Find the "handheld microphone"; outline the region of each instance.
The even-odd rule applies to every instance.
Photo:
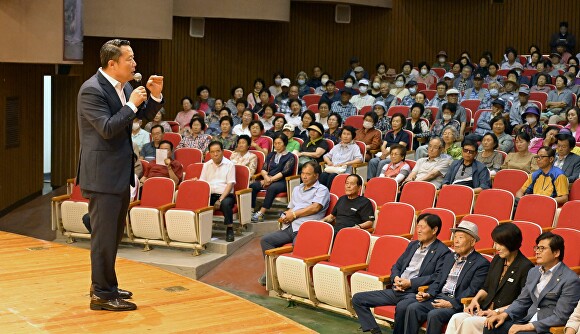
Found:
[[[142,79],[142,74],[138,72],[136,72],[133,77],[134,81],[137,81],[135,82],[140,83]]]

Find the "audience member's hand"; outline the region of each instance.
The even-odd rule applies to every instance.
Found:
[[[502,315],[503,313],[499,315],[493,315],[485,319],[484,326],[489,329],[497,328],[503,324],[505,320],[505,319]]]
[[[495,311],[491,310],[482,310],[476,313],[477,316],[485,317],[487,318],[497,314]]]
[[[163,89],[163,76],[152,75],[149,78],[146,85],[149,90],[153,96],[153,97],[157,98],[161,98],[161,93]]]
[[[469,313],[467,314],[473,315],[479,312],[480,310],[480,306],[478,302],[474,299],[473,299],[470,304],[466,307],[465,306],[464,312]]]
[[[437,309],[449,308],[453,308],[453,305],[448,301],[444,299],[435,299],[432,303],[433,307]]]
[[[398,291],[402,291],[406,290],[411,287],[411,281],[408,279],[404,279],[399,277],[395,277],[394,284],[397,288]]]
[[[165,158],[167,159],[164,159],[164,162],[167,167],[169,167],[171,163],[171,160],[169,158]]]
[[[139,107],[143,102],[147,100],[147,93],[144,87],[142,86],[138,86],[140,87],[135,88],[132,92],[129,99],[129,102],[131,102],[137,107]]]
[[[424,292],[418,292],[416,295],[416,300],[420,302],[423,302],[429,299],[430,297],[430,295],[428,293]]]

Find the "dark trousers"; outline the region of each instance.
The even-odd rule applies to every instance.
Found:
[[[418,334],[422,324],[427,320],[427,327],[426,334],[441,334],[442,328],[451,318],[457,311],[451,308],[439,309],[435,309],[432,304],[434,299],[442,299],[449,300],[449,298],[439,295],[434,298],[426,301],[413,303],[407,307],[405,318],[405,334]]]
[[[128,184],[126,190],[119,194],[115,194],[86,191],[82,192],[84,197],[89,198],[89,209],[91,232],[91,277],[93,293],[98,297],[104,299],[113,299],[118,297],[118,283],[115,270],[115,263],[119,243],[123,237],[126,221],[127,211],[130,199],[130,190]]]
[[[285,179],[281,179],[269,185],[266,189],[266,193],[262,207],[266,209],[270,209],[273,203],[276,196],[281,193],[287,191],[287,185]],[[261,184],[259,180],[249,185],[252,190],[252,208],[255,208],[256,204],[256,199],[259,192],[264,189]]]
[[[356,312],[363,331],[370,331],[371,329],[379,327],[370,309],[370,308],[379,306],[396,305],[393,333],[396,334],[403,334],[405,326],[404,327],[405,313],[408,306],[416,301],[415,296],[415,292],[400,292],[389,289],[381,290],[355,293],[351,301]]]
[[[265,251],[271,249],[275,248],[280,247],[288,243],[293,243],[296,236],[298,232],[293,232],[291,225],[285,229],[272,232],[263,236],[260,242],[263,254],[265,256]]]
[[[232,226],[233,222],[233,208],[235,204],[235,199],[234,195],[230,193],[221,201],[220,208],[224,216],[224,224],[228,226]],[[210,201],[210,205],[214,205],[217,200],[221,197],[221,194],[211,194]]]
[[[496,328],[489,330],[488,329],[484,327],[483,333],[486,334],[507,334],[514,323],[514,321],[510,319],[511,320],[506,320],[502,325],[497,328]],[[525,334],[529,334],[536,333],[536,332],[525,331],[527,332],[521,332],[517,333]]]
[[[334,173],[330,173],[322,172],[324,173],[320,174],[319,182],[324,185],[329,189],[331,188],[332,183],[334,179],[338,174]]]

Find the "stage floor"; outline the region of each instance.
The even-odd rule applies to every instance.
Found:
[[[121,287],[134,293],[134,301],[138,306],[137,311],[125,312],[91,311],[89,307],[89,296],[90,274],[89,251],[0,231],[0,333],[141,333],[145,332],[160,333],[223,333],[315,333],[309,329],[276,313],[229,293],[200,282],[151,266],[123,259],[117,259],[117,273]],[[230,277],[232,281],[238,278]]]

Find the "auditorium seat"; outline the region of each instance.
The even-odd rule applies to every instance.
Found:
[[[183,147],[185,148],[180,148],[175,150],[174,155],[176,161],[180,162],[185,170],[190,164],[197,163],[201,163],[202,161],[203,155],[202,151],[196,148],[187,148]]]
[[[471,213],[473,207],[474,197],[474,192],[472,188],[464,185],[445,185],[438,193],[436,201],[436,208],[445,208],[451,210],[456,215],[456,219],[459,220],[464,216]]]
[[[88,212],[88,199],[83,197],[81,191],[80,186],[75,184],[75,180],[73,178],[70,183],[72,189],[70,194],[52,197],[51,206],[51,211],[52,229],[60,231],[63,235],[67,236],[67,243],[70,243],[74,241],[74,237],[78,237],[90,239],[90,233],[83,223],[82,217]]]
[[[528,194],[520,198],[514,217],[514,220],[527,221],[535,223],[541,227],[543,231],[548,231],[553,229],[557,207],[557,203],[554,198],[542,195]]]
[[[509,191],[501,189],[484,189],[479,193],[474,206],[473,213],[487,215],[495,218],[499,221],[510,220],[512,216],[514,203],[514,195]]]
[[[414,232],[415,219],[416,217],[414,208],[410,204],[398,202],[390,202],[381,206],[375,221],[375,225],[373,233],[373,236],[392,235],[401,236],[410,239]]]
[[[435,198],[437,189],[432,183],[424,181],[410,181],[405,184],[402,189],[400,198],[399,202],[407,203],[412,205],[417,213],[419,213],[423,210],[427,208],[433,207],[435,203]]]
[[[234,186],[234,192],[236,199],[233,209],[233,214],[234,224],[238,221],[240,225],[238,231],[240,234],[243,227],[251,221],[252,210],[251,203],[251,189],[249,188],[250,178],[250,172],[248,166],[235,165],[235,174],[236,182]],[[215,210],[213,213],[214,217],[223,217],[223,212],[219,210]]]
[[[528,175],[525,171],[514,169],[503,169],[498,171],[494,177],[492,185],[492,189],[503,189],[511,192],[515,196],[518,190],[520,190],[523,185],[528,179]]]

